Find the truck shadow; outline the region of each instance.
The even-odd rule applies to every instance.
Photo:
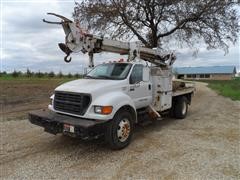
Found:
[[[135,152],[139,151],[139,147],[142,146],[142,143],[146,143],[157,133],[161,132],[162,128],[170,125],[177,121],[177,120],[167,117],[163,120],[159,121],[154,121],[150,123],[143,125],[136,125],[134,130],[131,144],[126,148],[119,151],[115,151],[110,149],[102,137],[98,139],[90,140],[83,140],[62,135],[51,135],[43,131],[40,135],[36,135],[30,138],[25,139],[26,145],[22,146],[17,149],[15,148],[11,151],[6,152],[8,155],[4,158],[0,164],[10,163],[10,162],[18,160],[26,160],[29,156],[34,157],[42,156],[42,155],[50,153],[54,155],[63,157],[68,160],[74,159],[74,161],[77,160],[76,163],[84,161],[86,158],[92,162],[92,163],[96,163],[96,158],[101,161],[101,160],[112,155],[117,155],[128,152]]]
[[[161,131],[162,128],[171,124],[177,121],[179,121],[178,120],[168,117],[165,118],[165,119],[158,121],[152,121],[148,120],[143,124],[138,124],[134,126],[134,129],[132,141],[131,143],[133,143],[136,141],[137,141],[143,137],[143,135],[146,136],[152,133]],[[82,148],[88,147],[95,148],[95,151],[100,151],[102,150],[113,151],[109,149],[105,141],[104,142],[104,137],[101,137],[97,139],[88,140],[84,140],[76,138],[74,138],[67,136],[61,135],[55,140],[58,141],[63,147],[75,146],[84,147]]]
[[[148,123],[146,124],[138,124],[135,126],[133,139],[134,141],[139,139],[141,138],[143,134],[147,136],[147,134],[151,134],[152,133],[161,131],[162,128],[168,126],[177,121],[176,119],[168,117],[166,117],[162,120],[157,120],[153,121],[149,120],[145,121]]]

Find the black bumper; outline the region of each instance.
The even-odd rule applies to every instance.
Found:
[[[29,121],[33,124],[43,127],[45,131],[55,135],[59,133],[62,133],[66,134],[70,136],[84,138],[90,138],[102,135],[104,132],[108,124],[108,121],[98,120],[92,120],[75,117],[70,116],[57,113],[47,110],[36,110],[38,111],[33,111],[29,113]],[[64,124],[74,126],[74,133],[68,132],[69,131],[64,131]]]

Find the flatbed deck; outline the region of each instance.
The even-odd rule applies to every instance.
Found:
[[[195,89],[195,87],[182,87],[184,88],[179,88],[173,91],[172,97],[173,96],[174,97],[186,94],[190,93],[194,93]]]

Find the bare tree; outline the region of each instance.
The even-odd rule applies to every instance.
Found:
[[[111,38],[124,39],[129,39],[136,37],[147,47],[157,47],[161,48],[168,42],[173,39],[181,45],[185,43],[190,46],[196,44],[197,40],[204,41],[209,49],[214,49],[219,48],[227,52],[229,42],[235,43],[238,37],[238,33],[240,29],[239,22],[239,16],[237,13],[237,8],[239,8],[240,0],[85,0],[77,4],[74,9],[73,16],[76,21],[87,24],[88,28],[95,32],[108,33],[110,34]]]

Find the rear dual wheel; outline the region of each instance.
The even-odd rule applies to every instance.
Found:
[[[184,119],[186,117],[188,110],[188,101],[186,97],[185,96],[181,96],[176,98],[174,103],[173,106],[173,112],[172,112],[175,118],[180,119]]]

